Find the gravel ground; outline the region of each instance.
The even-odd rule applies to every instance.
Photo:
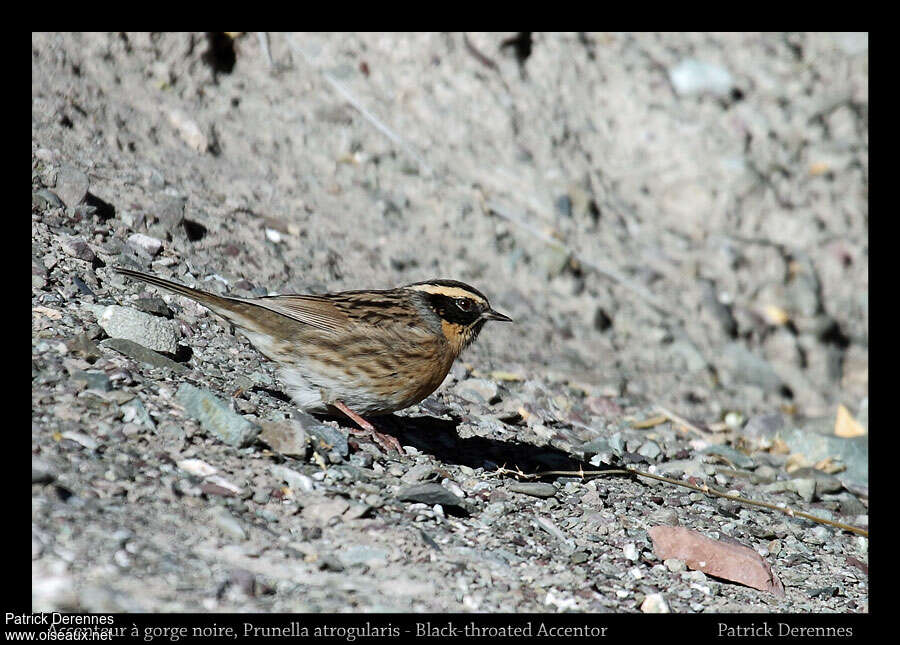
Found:
[[[849,410],[852,428],[868,427],[868,36],[857,34],[535,34],[531,41],[508,34],[271,34],[271,67],[256,34],[33,34],[32,41],[32,599],[33,610],[136,611],[478,611],[867,612],[867,538],[648,480],[559,476],[527,483],[496,473],[498,464],[533,472],[626,463],[864,527],[868,520],[868,436],[835,437],[835,410]],[[130,266],[223,293],[242,295],[387,287],[440,276],[472,283],[517,324],[488,326],[433,396],[376,424],[400,438],[405,455],[384,455],[366,440],[346,439],[348,420],[295,416],[270,363],[217,318],[194,303],[114,275],[114,265]],[[759,551],[785,585],[782,598],[656,558],[647,528],[676,524]],[[698,425],[695,432],[659,412],[660,406]]]

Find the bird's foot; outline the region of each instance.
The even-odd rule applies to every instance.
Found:
[[[361,436],[369,436],[386,452],[392,449],[400,454],[404,454],[400,443],[396,437],[385,433],[378,432],[372,424],[345,405],[343,402],[338,400],[333,403],[334,407],[339,410],[359,425],[360,429],[349,428],[349,432],[354,435]]]

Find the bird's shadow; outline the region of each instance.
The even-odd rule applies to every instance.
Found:
[[[407,417],[390,414],[371,418],[371,421],[378,431],[393,435],[405,446],[411,446],[424,453],[430,454],[443,463],[493,470],[498,466],[521,470],[526,473],[550,470],[568,470],[577,471],[586,464],[572,455],[551,446],[541,446],[515,441],[506,441],[476,436],[463,438],[458,435],[458,427],[463,420],[457,419],[443,419],[430,416]],[[338,421],[343,428],[353,423],[345,418],[329,416],[323,417]]]

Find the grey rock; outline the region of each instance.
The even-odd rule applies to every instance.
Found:
[[[650,525],[677,526],[679,525],[678,513],[673,508],[659,508],[651,512],[647,517],[647,523]]]
[[[813,478],[816,482],[816,497],[820,498],[825,494],[834,493],[841,490],[844,487],[839,478],[814,468],[808,467],[798,469],[792,472],[793,479],[808,478]]]
[[[745,454],[728,446],[722,445],[711,445],[701,451],[701,454],[721,456],[737,467],[746,469],[753,468],[755,464],[753,460]]]
[[[89,189],[89,178],[85,173],[71,166],[65,165],[60,167],[57,173],[55,192],[67,207],[73,207],[83,201]]]
[[[128,423],[135,422],[149,429],[155,429],[156,425],[140,398],[135,398],[130,401],[120,406],[120,408],[123,412],[123,422]]]
[[[60,240],[60,244],[63,251],[68,255],[87,262],[92,262],[95,258],[95,254],[86,241],[77,237],[62,236]]]
[[[706,473],[700,461],[689,459],[683,460],[673,460],[656,465],[659,474],[668,475],[675,473],[683,473],[689,476],[704,479],[706,478]]]
[[[326,523],[333,518],[339,517],[350,508],[350,503],[346,500],[340,497],[326,497],[322,496],[309,500],[304,500],[304,505],[301,514],[303,518],[319,523]]]
[[[223,401],[209,392],[186,383],[182,383],[177,391],[176,398],[190,416],[198,420],[203,428],[228,445],[239,447],[247,446],[255,440],[260,431],[260,427],[236,413]]]
[[[180,373],[188,371],[185,366],[137,343],[130,340],[116,338],[112,338],[99,342],[100,347],[112,349],[128,357],[155,367],[167,368]]]
[[[654,593],[646,596],[641,604],[640,608],[643,613],[669,613],[670,610],[662,593]]]
[[[669,571],[674,572],[681,572],[686,570],[686,563],[680,559],[672,558],[664,560],[664,564]]]
[[[50,483],[56,479],[56,474],[52,466],[46,461],[36,458],[32,458],[32,484],[45,484]]]
[[[66,206],[61,199],[53,192],[48,189],[44,188],[33,193],[32,198],[32,205],[41,208],[63,208]]]
[[[109,378],[105,373],[97,371],[76,371],[71,374],[73,380],[85,382],[88,388],[108,392],[111,388],[111,382]]]
[[[705,94],[711,94],[717,96],[726,96],[730,93],[733,86],[733,80],[729,71],[723,67],[710,63],[693,59],[684,59],[669,70],[669,78],[676,92],[682,96]]]
[[[828,457],[839,457],[841,462],[846,465],[846,470],[841,474],[840,478],[845,487],[868,486],[868,435],[851,438],[844,438],[800,428],[790,428],[781,432],[781,437],[789,447],[792,453],[801,453],[812,462],[817,462]],[[830,430],[830,424],[822,430]]]
[[[652,440],[648,440],[642,444],[637,453],[651,460],[655,460],[660,455],[662,451],[658,443]]]
[[[625,438],[621,432],[616,432],[609,437],[608,444],[611,451],[620,457],[625,450]]]
[[[343,516],[345,519],[350,520],[362,518],[370,514],[373,508],[371,505],[363,503],[351,503],[350,506]]]
[[[574,564],[582,564],[590,559],[590,554],[584,551],[577,551],[570,556],[570,561]]]
[[[848,492],[844,492],[829,498],[838,500],[840,504],[840,514],[850,517],[868,513],[868,508],[855,496]]]
[[[420,464],[409,469],[405,474],[401,476],[401,481],[408,484],[413,484],[430,478],[434,472],[435,468],[431,465],[426,463],[427,464]]]
[[[493,403],[499,400],[499,392],[497,384],[486,379],[470,378],[458,384],[454,389],[456,393],[464,399],[478,403],[487,404]]]
[[[752,481],[755,483],[770,483],[776,480],[779,472],[779,470],[767,464],[763,464],[756,469],[753,474]]]
[[[774,482],[763,487],[763,490],[767,492],[779,492],[788,491],[796,493],[802,499],[807,502],[811,502],[815,498],[816,486],[816,480],[813,478],[802,478],[798,479],[794,479]]]
[[[557,491],[556,487],[552,484],[543,482],[515,482],[508,485],[508,491],[540,498],[549,498],[555,496]]]
[[[429,505],[440,504],[443,506],[458,507],[463,508],[464,501],[438,483],[433,482],[405,487],[399,491],[396,496],[400,501],[417,502],[424,503]]]
[[[185,197],[175,197],[164,194],[156,205],[152,213],[163,224],[166,229],[171,230],[180,224],[184,218],[184,214],[186,202]]]
[[[318,420],[310,414],[294,409],[292,413],[292,418],[306,434],[312,438],[312,448],[326,454],[333,450],[345,460],[349,454],[349,448],[346,436],[339,430]]]
[[[66,340],[66,346],[68,351],[86,359],[95,359],[101,356],[98,346],[90,337],[89,333],[85,332],[77,335]]]
[[[224,533],[230,537],[242,541],[247,539],[247,534],[240,522],[223,507],[218,507],[212,513],[214,524]]]
[[[173,314],[171,310],[162,298],[156,297],[142,297],[134,300],[133,305],[141,311],[158,317],[171,318]]]
[[[782,414],[778,413],[769,413],[756,415],[750,418],[740,431],[741,434],[757,440],[772,440],[781,431],[784,426],[784,418]]]
[[[103,313],[98,317],[98,323],[111,338],[118,338],[132,341],[152,350],[174,354],[176,352],[178,335],[172,321],[149,315],[131,308],[114,305],[110,305],[104,309]]]
[[[280,465],[273,465],[270,470],[274,475],[288,484],[288,486],[296,492],[309,493],[314,490],[314,484],[311,478],[286,466]]]
[[[62,433],[62,437],[75,442],[92,451],[97,449],[99,447],[99,443],[91,437],[81,432],[68,431]]]
[[[290,421],[261,421],[259,425],[262,429],[259,438],[274,451],[280,454],[304,459],[308,451],[308,442],[306,433],[302,425],[294,419]]]
[[[152,258],[162,250],[163,245],[163,241],[159,239],[139,233],[135,233],[128,237],[127,244],[136,250],[143,253]]]

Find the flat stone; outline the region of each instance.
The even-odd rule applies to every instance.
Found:
[[[334,517],[339,517],[350,508],[350,503],[341,497],[322,497],[317,499],[305,500],[301,515],[305,519],[317,522],[326,523]]]
[[[868,464],[869,456],[868,435],[850,438],[837,437],[832,434],[819,433],[812,429],[790,428],[782,431],[780,435],[793,453],[799,453],[805,456],[810,462],[817,462],[828,457],[839,457],[841,462],[847,466],[846,471],[840,474],[840,480],[846,485],[864,487],[868,487]]]
[[[313,439],[312,444],[313,448],[321,453],[327,453],[333,450],[342,458],[346,458],[349,454],[349,447],[346,436],[339,430],[318,420],[310,414],[295,409],[292,413],[293,420]]]
[[[273,451],[283,455],[295,457],[301,459],[305,458],[309,447],[306,433],[302,425],[295,420],[290,421],[263,421],[259,423],[262,429],[259,438],[270,447]]]
[[[152,258],[162,250],[163,244],[163,240],[139,233],[130,235],[127,241],[128,245]]]
[[[53,192],[48,189],[44,188],[33,193],[32,198],[32,205],[41,208],[63,208],[66,206],[61,199]]]
[[[508,491],[540,498],[549,498],[555,496],[557,491],[556,487],[550,483],[540,482],[514,482],[508,485]]]
[[[58,196],[67,207],[73,207],[83,201],[89,189],[89,178],[85,173],[71,166],[65,165],[59,168],[57,173],[55,191]]]
[[[497,384],[491,381],[485,379],[469,378],[454,387],[456,394],[467,400],[478,403],[489,404],[499,400],[499,392]]]
[[[741,434],[745,435],[757,440],[772,440],[781,431],[784,426],[784,418],[782,414],[778,413],[769,413],[767,414],[761,414],[751,417],[740,431]]]
[[[154,351],[174,354],[177,349],[177,333],[172,321],[147,314],[128,307],[110,305],[104,309],[103,313],[98,317],[98,323],[111,338],[115,338],[129,340]]]
[[[242,447],[249,445],[256,439],[260,431],[260,427],[236,413],[222,400],[205,390],[183,383],[177,391],[176,398],[190,416],[198,420],[203,428],[228,445]]]
[[[420,464],[409,469],[406,473],[401,476],[401,481],[408,484],[413,484],[428,479],[434,472],[434,467],[428,464]]]
[[[219,507],[213,511],[213,519],[216,526],[224,533],[230,537],[242,541],[247,539],[247,534],[239,521],[224,508]]]
[[[436,504],[453,507],[464,508],[462,499],[452,493],[437,482],[432,482],[405,487],[399,491],[396,496],[400,501],[416,502],[428,504],[430,506]]]
[[[189,371],[187,367],[137,343],[129,340],[117,338],[112,338],[99,342],[100,347],[112,349],[128,357],[155,367],[167,368],[180,373]]]
[[[135,422],[149,429],[155,429],[156,425],[151,417],[142,401],[138,398],[135,398],[119,407],[123,412],[123,422],[128,423]]]
[[[653,460],[660,455],[662,451],[658,443],[652,440],[648,440],[642,444],[638,451],[638,454],[648,458],[649,460]]]
[[[171,318],[173,314],[171,310],[162,298],[153,296],[155,297],[144,297],[138,298],[133,301],[133,305],[139,310],[152,315],[167,318]]]
[[[308,493],[314,491],[314,484],[312,478],[296,471],[286,466],[280,465],[273,465],[270,470],[277,477],[281,480],[287,483],[290,488],[296,492]]]
[[[755,463],[750,457],[743,453],[725,445],[712,445],[700,451],[701,454],[712,455],[717,455],[724,458],[739,468],[749,469],[754,467]]]
[[[686,563],[680,559],[674,558],[669,558],[664,561],[664,564],[669,571],[674,572],[681,572],[686,570]]]
[[[92,262],[95,258],[95,254],[86,241],[77,237],[62,236],[60,240],[60,244],[63,251],[68,255],[87,262]]]
[[[730,73],[725,67],[704,61],[693,59],[684,59],[669,70],[669,78],[676,92],[683,96],[689,95],[710,94],[718,96],[727,96],[731,91],[733,84],[733,79]]]

